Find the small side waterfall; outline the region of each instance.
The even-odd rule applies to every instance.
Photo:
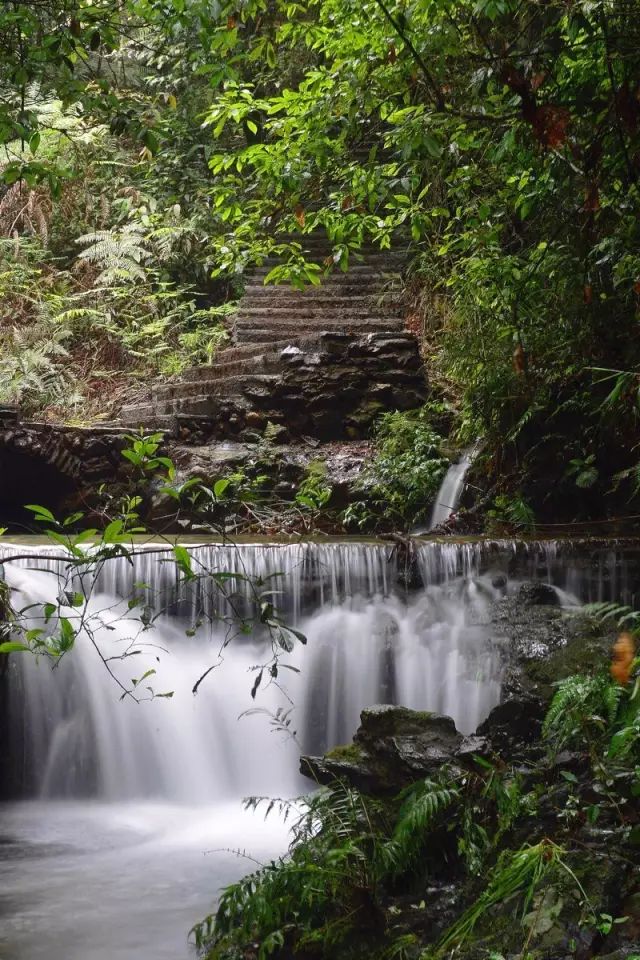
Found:
[[[32,794],[48,797],[157,798],[193,802],[225,799],[253,793],[294,793],[302,787],[296,773],[299,748],[314,752],[351,740],[362,708],[373,703],[393,702],[449,714],[463,732],[472,732],[499,700],[501,665],[489,613],[494,601],[525,578],[543,579],[582,599],[633,598],[624,553],[552,542],[492,541],[464,542],[417,542],[407,554],[388,544],[344,543],[205,545],[191,549],[195,569],[205,574],[191,585],[179,580],[170,550],[160,547],[139,551],[131,563],[123,558],[107,561],[97,573],[76,648],[55,666],[27,655],[13,657],[10,690],[11,742],[20,745],[23,782]],[[260,693],[255,704],[271,715],[286,708],[299,743],[273,733],[264,714],[237,718],[251,706],[252,667],[264,658],[264,637],[259,630],[227,642],[234,615],[256,608],[255,584],[268,591],[281,616],[306,635],[308,642],[285,655],[277,680]],[[38,547],[38,564],[10,559],[27,549],[3,547],[3,570],[18,608],[68,595],[71,586],[56,551]],[[173,695],[141,703],[121,699],[117,679],[125,685],[153,670],[138,689]],[[144,630],[126,603],[132,592],[143,593],[154,627]],[[191,691],[196,679],[213,666],[195,697]],[[64,616],[78,616],[70,606]]]
[[[474,446],[465,451],[458,462],[451,464],[445,476],[433,506],[430,522],[429,530],[434,530],[449,519],[452,514],[456,512],[464,489],[465,478],[477,451],[478,447]]]

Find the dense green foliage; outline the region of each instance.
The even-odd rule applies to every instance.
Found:
[[[0,12],[0,42],[21,60],[19,66],[3,57],[1,81],[7,94],[0,107],[0,174],[6,185],[0,204],[0,221],[3,303],[0,314],[3,371],[0,402],[20,402],[27,411],[45,410],[53,416],[82,420],[114,413],[128,396],[136,396],[135,381],[175,374],[194,364],[209,363],[226,336],[221,322],[230,311],[236,291],[232,283],[212,283],[207,238],[210,230],[209,177],[198,121],[198,96],[187,95],[190,67],[184,44],[200,49],[209,6],[192,4],[182,16],[177,3],[173,18],[162,4],[108,2],[18,3]]]
[[[194,929],[195,941],[211,960],[241,960],[246,957],[392,958],[501,957],[512,950],[524,957],[551,956],[536,949],[539,939],[557,922],[563,924],[562,905],[572,903],[569,923],[607,935],[623,919],[607,914],[588,843],[591,828],[597,821],[622,848],[637,841],[638,829],[635,808],[640,790],[640,659],[627,662],[627,683],[621,684],[605,673],[587,677],[572,676],[562,681],[547,713],[543,733],[548,759],[534,767],[476,758],[474,771],[442,767],[436,780],[419,781],[392,800],[373,799],[339,783],[304,800],[289,855],[260,869],[223,892],[217,912]],[[409,930],[397,921],[401,911],[425,911],[424,897],[457,872],[467,873],[466,890],[456,904],[457,919],[448,926],[443,918],[432,933],[433,917]],[[570,746],[573,769],[554,768],[556,754]],[[280,804],[289,814],[293,805]]]
[[[639,209],[640,135],[638,19],[629,0],[580,0],[574,3],[497,0],[388,4],[383,0],[278,0],[212,4],[195,0],[66,0],[62,3],[28,1],[5,6],[0,14],[1,70],[0,138],[7,191],[0,202],[0,230],[16,242],[5,248],[6,279],[22,291],[1,324],[12,397],[80,415],[96,411],[90,397],[128,393],[123,370],[166,375],[211,359],[222,334],[216,320],[236,295],[243,270],[272,251],[281,256],[270,280],[317,284],[329,269],[347,269],[363,243],[406,246],[412,263],[410,287],[434,377],[458,402],[460,439],[488,438],[483,467],[498,496],[516,496],[542,511],[574,506],[577,486],[582,516],[601,512],[613,485],[613,504],[636,496],[638,351],[636,333],[640,276]],[[305,261],[299,240],[316,229],[326,233],[334,253],[323,263]],[[80,362],[88,344],[96,360]]]
[[[407,526],[428,520],[435,497],[450,462],[443,451],[443,439],[433,425],[442,410],[435,404],[428,404],[421,409],[407,412],[395,412],[383,415],[378,422],[374,435],[375,453],[356,485],[354,502],[346,509],[343,520],[347,529],[374,529],[387,526]]]

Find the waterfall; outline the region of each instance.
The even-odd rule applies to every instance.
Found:
[[[207,574],[189,584],[180,580],[169,547],[151,544],[131,559],[109,559],[92,578],[68,571],[53,548],[1,545],[0,572],[11,586],[14,607],[29,607],[36,626],[45,601],[63,603],[62,614],[72,620],[83,608],[63,607],[81,586],[89,594],[83,631],[57,665],[22,653],[10,657],[2,730],[11,755],[0,758],[21,801],[0,806],[0,826],[5,854],[0,860],[0,887],[9,891],[0,922],[0,955],[28,960],[121,960],[142,954],[161,960],[186,960],[194,955],[187,944],[187,929],[211,910],[217,891],[255,866],[232,855],[239,848],[265,863],[287,848],[287,825],[242,810],[237,798],[250,793],[292,797],[310,786],[296,774],[300,750],[315,752],[352,739],[362,706],[391,701],[451,714],[462,731],[472,731],[500,698],[500,629],[492,618],[494,601],[531,578],[553,584],[565,596],[586,601],[616,599],[636,605],[637,544],[547,541],[416,541],[400,547],[384,543],[206,544],[191,549],[194,571]],[[253,667],[265,658],[265,633],[238,631],[238,615],[248,617],[267,596],[282,617],[308,638],[282,657],[277,680],[252,699]],[[152,669],[136,691],[174,694],[137,703],[121,694],[117,679],[126,686]],[[213,669],[193,696],[193,683],[212,665]],[[132,592],[143,607],[128,609]],[[141,630],[140,609],[150,628]],[[29,552],[38,560],[16,559]]]
[[[464,452],[459,461],[450,465],[444,478],[435,500],[433,507],[430,521],[429,530],[434,530],[447,521],[451,515],[456,512],[464,489],[465,478],[477,451],[477,447],[473,446]]]
[[[208,574],[191,585],[179,579],[169,548],[150,547],[129,560],[115,557],[100,567],[92,586],[85,618],[90,628],[81,631],[74,649],[53,668],[45,658],[14,657],[10,699],[12,734],[21,743],[25,780],[34,794],[45,796],[97,796],[104,799],[155,798],[194,802],[225,799],[255,792],[293,793],[302,788],[296,773],[299,749],[316,752],[352,739],[362,707],[383,701],[450,714],[461,731],[471,733],[500,699],[500,659],[492,641],[489,609],[496,598],[525,578],[543,579],[584,600],[630,597],[626,567],[618,551],[579,551],[560,542],[487,541],[451,542],[417,541],[410,553],[386,544],[349,542],[226,545],[208,544],[191,548],[194,569]],[[248,615],[259,600],[255,591],[266,590],[282,618],[304,634],[308,642],[283,655],[278,680],[259,692],[255,705],[262,711],[237,719],[252,703],[253,666],[264,658],[265,636],[258,630],[227,642],[238,611]],[[38,547],[37,571],[27,560],[10,560],[29,548],[3,548],[4,574],[19,609],[70,594],[75,586],[55,550]],[[120,696],[117,679],[126,685],[153,670],[138,690],[170,695],[140,703]],[[137,590],[157,620],[145,631],[126,601]],[[268,720],[285,709],[298,742],[273,732]],[[213,665],[211,673],[193,696],[193,683]],[[225,597],[215,584],[226,584]],[[128,649],[136,654],[117,659]]]

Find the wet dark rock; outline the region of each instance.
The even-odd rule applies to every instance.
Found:
[[[374,421],[386,410],[408,410],[420,406],[427,399],[427,382],[417,340],[413,335],[401,329],[391,333],[375,329],[370,332],[346,333],[325,330],[315,333],[311,341],[304,338],[261,361],[260,346],[256,345],[255,366],[225,381],[214,367],[190,372],[198,384],[195,394],[193,381],[177,381],[155,386],[144,403],[124,408],[121,414],[123,423],[154,425],[172,420],[176,438],[187,428],[190,441],[198,443],[251,439],[250,433],[263,429],[268,422],[281,425],[283,433],[277,440],[291,442],[308,435],[324,442],[367,439]],[[219,356],[224,364],[224,352]]]
[[[556,591],[545,584],[528,583],[523,585],[515,595],[502,598],[494,604],[491,615],[493,640],[503,659],[502,692],[503,704],[513,701],[522,702],[522,708],[510,708],[523,714],[521,729],[526,723],[526,715],[530,715],[532,723],[538,723],[555,690],[555,684],[566,676],[598,667],[609,659],[611,642],[614,636],[611,627],[599,626],[587,621],[577,610],[568,611],[559,606]]]
[[[124,430],[108,429],[102,427],[80,428],[30,421],[12,422],[0,421],[0,516],[4,525],[19,524],[22,530],[31,526],[32,516],[22,508],[25,503],[37,503],[47,507],[56,513],[90,508],[96,497],[96,491],[100,484],[107,483],[113,493],[118,483],[125,481],[131,467],[120,455],[127,442]]]
[[[555,588],[549,584],[541,582],[530,582],[522,585],[519,589],[515,598],[517,603],[527,606],[547,606],[556,607],[560,605],[560,600],[557,592]]]
[[[473,756],[488,753],[488,742],[480,736],[464,737],[458,732],[451,718],[431,713],[411,711],[404,707],[381,705],[364,710],[361,714],[361,722],[352,745],[335,748],[323,757],[302,757],[301,772],[322,784],[328,784],[338,779],[344,780],[366,792],[380,794],[395,793],[404,786],[420,778],[432,776],[445,764],[463,768],[473,763]]]
[[[510,755],[533,743],[539,738],[545,711],[542,701],[532,697],[513,698],[504,701],[493,709],[486,720],[480,726],[477,732],[479,736],[488,738],[496,751],[502,755]]]

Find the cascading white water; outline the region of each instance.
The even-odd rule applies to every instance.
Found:
[[[433,506],[428,530],[434,530],[447,521],[451,515],[457,511],[464,488],[465,478],[478,449],[474,446],[465,451],[458,462],[451,464],[444,478]]]
[[[263,792],[294,792],[302,786],[295,772],[298,748],[317,752],[352,739],[362,707],[383,701],[450,714],[462,732],[471,733],[499,700],[501,662],[491,639],[488,610],[505,585],[495,574],[516,566],[522,575],[544,579],[586,599],[603,599],[603,583],[618,596],[624,595],[624,570],[614,555],[598,557],[598,571],[587,576],[557,543],[487,542],[417,542],[411,559],[390,545],[349,542],[284,545],[205,545],[192,548],[193,567],[204,576],[191,585],[180,581],[169,548],[141,549],[130,563],[125,557],[107,561],[89,585],[91,595],[83,617],[87,627],[53,672],[47,659],[20,658],[20,682],[10,686],[13,731],[22,717],[21,743],[33,791],[43,796],[94,796],[110,799],[153,797],[195,802]],[[281,659],[300,673],[281,671],[277,683],[260,692],[257,703],[267,714],[291,706],[291,729],[297,730],[299,743],[273,734],[263,714],[237,719],[251,703],[252,667],[264,659],[264,635],[237,636],[225,647],[238,613],[249,614],[256,604],[256,592],[267,591],[283,619],[305,633],[309,641]],[[4,570],[16,606],[40,605],[75,588],[54,550],[38,549],[37,571],[28,560],[12,560],[25,549],[4,548]],[[173,695],[141,703],[120,696],[117,679],[126,685],[153,670],[139,690]],[[133,592],[143,595],[148,606],[160,615],[146,632],[126,602]],[[195,696],[190,692],[198,677],[216,665]],[[71,606],[62,612],[71,619],[80,615]],[[414,580],[414,589],[406,591],[407,578]],[[186,633],[201,620],[194,637]],[[135,655],[117,659],[131,647]]]
[[[240,814],[235,798],[251,793],[290,795],[307,788],[296,774],[299,745],[273,731],[265,714],[237,717],[251,705],[252,666],[264,657],[264,637],[238,635],[224,648],[234,616],[255,607],[254,589],[268,591],[284,620],[297,626],[309,640],[284,658],[301,672],[279,671],[293,706],[289,719],[303,749],[314,752],[352,738],[362,706],[390,701],[451,714],[462,731],[472,731],[500,697],[500,662],[493,640],[490,612],[494,599],[517,586],[518,578],[544,579],[586,600],[616,598],[633,601],[624,559],[614,550],[578,550],[558,542],[415,542],[411,553],[384,544],[330,543],[224,546],[212,543],[192,549],[194,569],[210,574],[189,586],[180,582],[169,550],[139,552],[132,564],[123,558],[107,561],[90,587],[89,626],[53,671],[48,661],[20,655],[12,659],[9,742],[20,749],[13,768],[34,801],[0,809],[0,822],[10,841],[10,859],[0,860],[0,888],[13,891],[16,898],[0,921],[0,955],[11,960],[126,960],[150,954],[158,960],[186,957],[185,931],[209,909],[217,887],[248,870],[227,853],[203,859],[202,851],[241,846],[268,858],[284,848],[286,835],[270,821],[266,827]],[[51,549],[5,546],[3,571],[18,607],[64,597],[75,587]],[[127,685],[150,669],[157,671],[140,684],[174,696],[138,703],[123,699],[106,666]],[[151,611],[160,613],[151,630],[143,631],[126,601],[135,586]],[[268,712],[292,705],[274,684],[259,694],[257,703]],[[191,692],[195,680],[216,663],[195,697]],[[20,553],[38,553],[36,562],[15,560]],[[223,597],[215,584],[223,582],[236,595]],[[131,645],[140,653],[117,659]],[[200,619],[204,622],[191,638],[187,633]],[[71,618],[79,612],[71,606],[63,611]]]
[[[202,801],[259,792],[291,793],[302,787],[295,772],[298,747],[318,751],[352,738],[362,708],[377,702],[393,702],[451,714],[462,731],[471,732],[499,699],[499,664],[482,624],[493,588],[470,578],[473,556],[457,546],[417,554],[425,587],[408,596],[400,584],[404,567],[390,546],[351,544],[204,546],[192,549],[195,570],[235,574],[223,597],[210,576],[193,586],[179,584],[170,553],[140,552],[131,565],[125,558],[108,561],[91,585],[91,597],[83,614],[87,627],[53,672],[46,659],[21,658],[21,682],[12,689],[12,715],[25,717],[21,739],[36,791],[43,796],[96,796],[107,799],[154,797],[185,801]],[[296,625],[309,640],[282,659],[297,670],[259,695],[258,704],[270,714],[293,703],[291,727],[298,731],[299,744],[273,734],[263,716],[237,717],[251,702],[252,668],[263,656],[264,638],[238,636],[224,651],[221,662],[193,696],[192,685],[219,657],[234,610],[251,608],[258,579],[269,590],[284,619]],[[69,593],[73,587],[54,551],[40,555],[39,570],[28,569],[28,561],[12,561],[6,551],[5,573],[16,608],[38,605]],[[146,632],[125,603],[135,584],[143,584],[147,602],[162,614]],[[124,685],[152,670],[139,690],[173,694],[150,703],[121,702],[117,679]],[[184,631],[200,619],[207,622],[191,639]],[[61,612],[72,620],[79,615],[71,606]],[[118,660],[127,649],[137,653]]]

